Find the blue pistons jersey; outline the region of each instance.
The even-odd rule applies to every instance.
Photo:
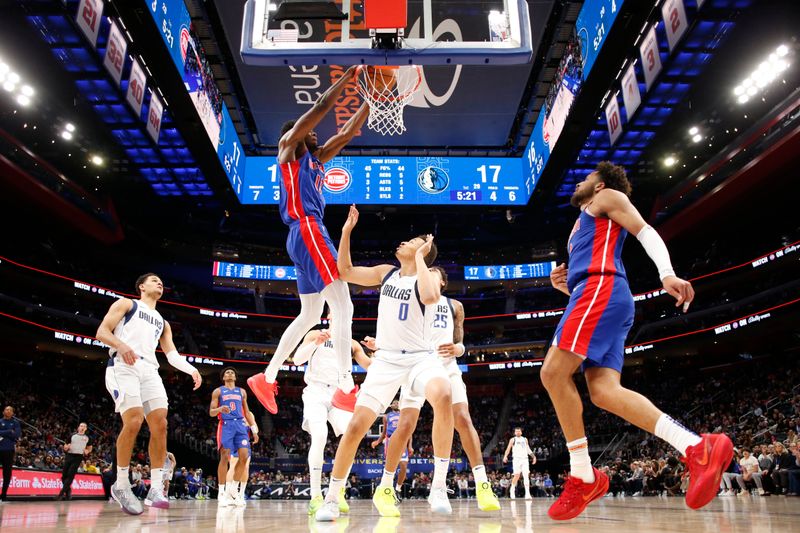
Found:
[[[242,403],[242,393],[240,387],[229,388],[222,386],[220,390],[219,406],[226,406],[230,409],[230,413],[221,412],[219,415],[219,420],[231,420],[244,418]]]
[[[397,428],[399,423],[400,413],[396,411],[389,411],[386,416],[386,433],[387,437],[391,437],[394,432]]]
[[[297,160],[280,164],[281,177],[279,206],[281,218],[286,225],[290,225],[306,217],[313,217],[322,220],[326,203],[322,192],[324,177],[324,165],[308,151]]]

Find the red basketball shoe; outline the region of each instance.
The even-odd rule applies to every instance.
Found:
[[[706,505],[716,496],[719,491],[721,477],[733,458],[733,445],[730,439],[724,434],[704,434],[700,443],[694,446],[688,447],[685,459],[689,472],[690,479],[686,497],[686,505],[693,509],[698,509]]]
[[[568,476],[562,493],[558,499],[552,504],[548,511],[548,515],[555,520],[568,520],[576,517],[581,514],[590,503],[604,496],[608,490],[609,482],[607,475],[593,467],[595,478],[594,483],[585,483],[579,478],[572,476]]]
[[[248,386],[261,404],[272,414],[276,414],[278,409],[275,397],[278,395],[278,387],[277,382],[270,383],[266,381],[266,376],[262,373],[250,377],[247,381]]]

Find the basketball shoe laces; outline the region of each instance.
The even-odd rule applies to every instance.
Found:
[[[558,500],[563,501],[564,506],[568,506],[570,509],[584,504],[582,496],[583,492],[582,490],[584,483],[581,479],[573,476],[568,476],[567,480],[565,484],[565,488]]]

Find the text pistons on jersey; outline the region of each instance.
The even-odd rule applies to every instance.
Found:
[[[385,296],[391,298],[401,300],[410,300],[411,294],[412,289],[408,288],[404,289],[394,286],[390,284],[385,284],[380,295]]]

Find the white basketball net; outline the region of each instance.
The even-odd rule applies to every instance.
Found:
[[[413,65],[389,69],[383,68],[370,71],[365,67],[360,68],[357,78],[357,88],[359,93],[368,104],[370,108],[367,126],[381,135],[389,135],[402,134],[406,129],[404,125],[403,114],[404,107],[408,104],[419,87],[422,79],[421,67]],[[384,84],[384,78],[392,72],[397,83]]]

